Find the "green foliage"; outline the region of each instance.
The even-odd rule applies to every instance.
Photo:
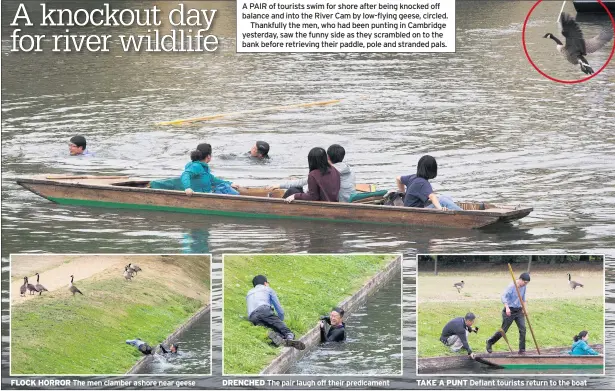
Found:
[[[122,374],[131,368],[142,355],[137,349],[125,343],[126,339],[140,338],[154,346],[162,341],[206,303],[171,292],[162,285],[155,282],[136,279],[131,283],[120,279],[96,280],[87,279],[79,282],[78,287],[85,295],[68,296],[66,291],[56,291],[12,307],[11,352],[11,365],[13,374]]]
[[[257,374],[279,354],[282,348],[272,345],[267,335],[269,330],[263,327],[255,327],[247,319],[245,296],[252,287],[252,278],[260,273],[267,276],[270,285],[276,292],[285,311],[285,324],[299,337],[317,324],[320,315],[328,314],[332,308],[351,295],[389,262],[393,260],[393,256],[371,255],[337,256],[287,255],[289,256],[226,256],[224,260],[224,374]]]
[[[532,300],[528,308],[531,323],[533,328],[540,348],[555,347],[571,347],[573,336],[582,330],[588,330],[590,334],[589,344],[598,344],[603,343],[604,323],[604,312],[603,301],[601,297],[582,297],[573,300],[569,299],[542,299]],[[437,302],[420,304],[418,310],[418,335],[417,346],[419,357],[427,357],[455,355],[439,341],[442,329],[447,322],[456,317],[464,316],[466,312],[473,311],[478,317],[475,325],[480,328],[479,333],[471,333],[469,337],[470,347],[477,353],[485,353],[485,340],[500,328],[502,320],[501,313],[503,306],[496,301],[470,301],[462,303],[447,303]],[[517,352],[519,335],[517,327],[514,323],[508,331],[507,336],[513,350]],[[526,349],[536,349],[526,321]],[[493,348],[494,351],[509,351],[505,341],[501,339]]]

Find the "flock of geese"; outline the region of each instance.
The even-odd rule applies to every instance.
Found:
[[[568,273],[568,283],[571,289],[574,290],[578,287],[584,288],[584,285],[571,279],[571,275],[572,274]],[[465,284],[463,280],[460,281],[453,284],[454,288],[458,289],[459,294],[463,288]]]
[[[20,289],[20,296],[25,297],[28,291],[30,295],[34,295],[39,292],[39,296],[42,295],[42,292],[48,291],[40,282],[40,277],[39,273],[35,273],[36,279],[36,285],[29,283],[28,276],[24,277],[24,282]],[[142,270],[139,266],[135,264],[130,263],[125,266],[123,277],[127,280],[132,281],[133,276],[136,276],[137,273]],[[74,284],[74,276],[70,275],[69,291],[71,292],[73,296],[77,293],[83,295],[83,294]]]

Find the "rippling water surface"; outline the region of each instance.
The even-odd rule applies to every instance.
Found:
[[[212,252],[217,263],[225,252],[402,252],[408,258],[419,252],[564,252],[605,253],[610,260],[615,254],[615,70],[613,63],[591,81],[574,85],[555,84],[537,73],[524,57],[521,41],[523,21],[533,1],[505,1],[457,1],[457,51],[449,54],[266,54],[240,55],[235,53],[235,2],[188,2],[195,7],[219,9],[212,32],[222,41],[221,50],[212,54],[137,54],[114,51],[106,54],[10,53],[10,22],[19,2],[2,1],[2,282],[7,282],[7,255],[16,252]],[[346,159],[360,181],[392,189],[395,176],[414,172],[416,161],[429,152],[439,161],[439,176],[433,180],[434,189],[460,199],[533,206],[534,213],[509,227],[480,231],[422,228],[396,228],[361,225],[198,216],[55,205],[15,185],[14,178],[41,173],[131,175],[158,177],[180,174],[190,152],[200,141],[214,145],[212,165],[215,175],[247,185],[264,185],[307,174],[307,152],[313,147],[339,143],[347,149]],[[536,64],[556,78],[579,79],[583,74],[558,56],[551,41],[541,38],[547,32],[558,33],[555,23],[562,2],[543,2],[533,13],[526,31],[528,51]],[[340,98],[342,103],[316,108],[253,113],[177,128],[155,126],[158,121]],[[416,387],[413,328],[404,329],[404,378],[390,378],[394,388]],[[214,377],[197,381],[199,386],[221,386],[219,342],[220,313],[214,310]],[[95,158],[68,157],[67,140],[76,133],[85,134]],[[258,138],[271,143],[270,161],[255,164],[244,156]],[[613,274],[607,272],[607,342],[615,337],[612,296]],[[2,309],[2,374],[8,370],[8,309]],[[583,18],[585,35],[594,36],[609,20]],[[607,377],[590,379],[593,386],[612,387],[613,362],[607,358]],[[610,46],[588,57],[595,69],[608,58]],[[90,6],[93,2],[66,1],[61,6]],[[150,7],[152,3],[129,0],[130,7]],[[164,12],[173,2],[157,2]],[[8,304],[8,294],[3,285],[2,302]],[[574,13],[571,2],[567,2],[567,11]],[[403,287],[412,294],[415,287]]]

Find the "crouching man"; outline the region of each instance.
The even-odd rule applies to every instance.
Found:
[[[454,318],[445,325],[441,335],[440,340],[444,345],[449,347],[454,352],[458,352],[462,349],[466,350],[471,358],[474,360],[475,356],[470,347],[468,341],[468,336],[471,331],[478,332],[478,327],[472,329],[476,316],[470,312],[463,317]]]

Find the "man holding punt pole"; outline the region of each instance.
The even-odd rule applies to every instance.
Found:
[[[516,323],[519,331],[519,354],[525,354],[525,349],[526,329],[523,308],[523,303],[520,302],[515,285],[519,288],[519,292],[524,303],[527,304],[526,295],[526,289],[527,285],[530,281],[530,277],[529,273],[523,272],[514,283],[510,283],[501,296],[501,300],[504,305],[502,316],[503,319],[501,329],[506,333],[514,321]],[[497,331],[493,336],[486,341],[486,349],[488,353],[492,353],[492,345],[496,343],[503,336],[501,331]]]

